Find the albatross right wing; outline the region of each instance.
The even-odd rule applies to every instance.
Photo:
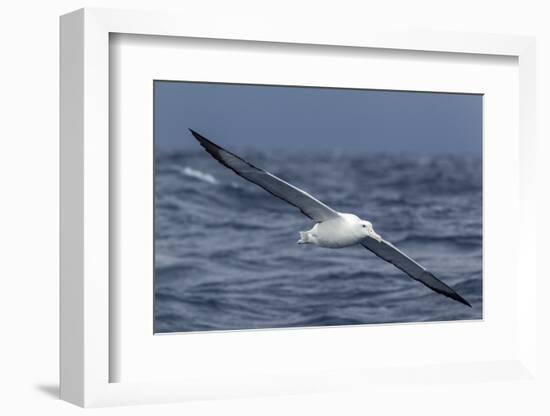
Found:
[[[245,179],[259,186],[275,196],[298,208],[304,215],[317,222],[321,222],[332,218],[339,217],[338,213],[323,203],[306,192],[292,185],[272,174],[251,164],[243,159],[219,146],[193,130],[189,129],[195,138],[208,153],[223,165]]]
[[[469,303],[455,291],[447,285],[438,279],[430,272],[423,267],[398,249],[390,243],[384,240],[378,241],[372,237],[367,237],[360,243],[366,248],[379,257],[392,264],[404,272],[412,278],[418,281],[434,291],[450,298],[463,304],[472,307]]]

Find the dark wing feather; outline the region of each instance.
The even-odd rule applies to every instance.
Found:
[[[305,215],[315,221],[319,222],[337,217],[338,213],[306,192],[290,184],[270,173],[251,164],[243,159],[219,146],[198,133],[190,129],[191,132],[205,150],[219,162],[236,173],[236,174],[266,190],[273,195],[298,208]]]
[[[457,301],[463,304],[471,307],[470,303],[468,302],[455,291],[447,285],[438,279],[430,272],[398,249],[390,243],[384,240],[380,242],[370,237],[369,237],[360,242],[363,246],[381,258],[392,264],[404,272],[412,278],[420,282],[434,291]]]

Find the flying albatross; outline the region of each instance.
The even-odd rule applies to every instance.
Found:
[[[259,186],[273,195],[296,207],[306,216],[316,223],[310,231],[300,231],[299,244],[313,244],[321,247],[332,248],[340,248],[360,244],[368,250],[434,291],[470,307],[472,306],[453,289],[438,279],[434,275],[383,238],[375,232],[371,223],[353,214],[337,212],[308,193],[298,188],[270,173],[253,165],[236,155],[224,149],[190,128],[189,130],[207,152],[220,163],[245,179]]]

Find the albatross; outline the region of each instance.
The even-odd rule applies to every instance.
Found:
[[[298,209],[315,223],[309,231],[300,231],[298,244],[311,244],[321,247],[334,249],[347,247],[359,244],[379,257],[395,266],[413,279],[423,284],[434,291],[467,306],[471,307],[470,303],[449,286],[437,278],[429,271],[376,233],[371,222],[364,220],[353,214],[338,212],[303,190],[262,169],[255,166],[235,154],[224,149],[205,137],[193,130],[189,129],[193,136],[206,151],[210,155],[220,163],[241,177],[253,183]]]

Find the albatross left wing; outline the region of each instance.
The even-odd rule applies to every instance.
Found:
[[[255,166],[234,154],[224,149],[193,130],[189,129],[195,138],[207,152],[219,162],[243,178],[259,186],[273,195],[298,208],[304,215],[317,222],[321,222],[329,219],[339,217],[338,213],[308,193],[298,188],[270,173]]]
[[[379,257],[392,264],[404,272],[412,278],[420,282],[434,291],[470,307],[472,305],[468,302],[455,291],[447,285],[438,279],[430,272],[405,254],[389,242],[382,240],[380,242],[370,237],[368,237],[360,242],[364,247],[372,252]]]

